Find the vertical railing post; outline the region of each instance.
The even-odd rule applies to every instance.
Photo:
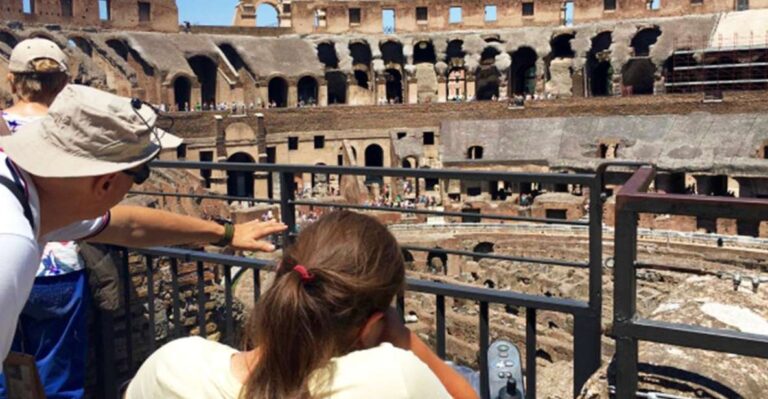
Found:
[[[589,201],[589,309],[588,315],[579,315],[574,317],[574,373],[573,396],[577,397],[582,387],[595,371],[600,367],[601,359],[601,349],[602,285],[602,248],[603,208],[602,194],[603,174],[598,172],[590,186]]]
[[[614,326],[631,324],[636,312],[636,274],[635,267],[637,244],[637,213],[624,209],[619,197],[616,207],[616,214],[614,256],[615,260],[614,271]],[[638,347],[637,339],[616,335],[616,364],[617,368],[616,389],[616,397],[621,398],[634,397],[637,389],[638,381],[637,377]]]
[[[280,200],[281,222],[287,225],[288,229],[283,234],[283,246],[289,245],[292,239],[292,234],[297,233],[295,203],[294,205],[295,195],[295,185],[293,172],[282,171],[284,172],[280,172]]]
[[[97,380],[99,396],[108,399],[118,398],[118,388],[117,384],[115,351],[116,345],[114,333],[114,317],[111,312],[102,310],[96,307],[94,314],[99,333],[94,338],[96,341],[96,364]]]

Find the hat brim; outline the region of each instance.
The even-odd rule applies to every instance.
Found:
[[[160,142],[156,144],[155,139],[136,159],[126,162],[113,162],[75,155],[65,151],[44,139],[42,134],[35,133],[32,124],[36,124],[40,121],[35,121],[25,126],[24,132],[19,133],[9,136],[0,137],[0,147],[3,151],[13,162],[32,175],[43,177],[78,177],[99,176],[130,169],[154,159],[162,149],[177,147],[183,139],[168,133],[160,134]]]

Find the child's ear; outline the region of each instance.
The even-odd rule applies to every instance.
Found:
[[[358,341],[364,349],[375,347],[379,345],[381,341],[381,337],[384,330],[384,312],[375,312],[368,318],[361,329],[358,337]]]

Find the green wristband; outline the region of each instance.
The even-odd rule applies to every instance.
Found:
[[[226,223],[223,225],[225,229],[224,236],[217,242],[213,245],[224,247],[229,245],[232,241],[234,236],[235,228],[233,224],[229,223]]]

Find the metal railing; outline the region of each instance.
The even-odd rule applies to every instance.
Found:
[[[615,393],[618,398],[636,397],[638,386],[638,340],[768,359],[768,336],[645,319],[637,314],[637,269],[647,265],[637,262],[637,244],[638,218],[640,213],[700,216],[711,218],[728,218],[757,223],[762,220],[768,220],[768,199],[755,199],[647,193],[647,189],[655,177],[655,168],[645,167],[638,170],[626,183],[618,194],[616,199],[613,334],[616,341],[616,382]]]
[[[444,358],[446,354],[446,297],[470,300],[479,303],[478,325],[479,333],[478,352],[482,398],[490,398],[487,350],[489,346],[489,304],[500,304],[526,308],[525,370],[526,378],[526,398],[536,398],[537,311],[553,311],[574,317],[573,361],[574,367],[573,392],[575,397],[589,377],[599,368],[601,360],[602,262],[602,203],[603,173],[608,165],[601,167],[596,174],[528,173],[509,173],[453,170],[344,167],[235,163],[214,163],[157,161],[152,164],[156,168],[223,170],[230,172],[266,173],[279,179],[279,199],[150,192],[135,192],[139,194],[184,198],[235,199],[256,203],[279,204],[281,221],[290,227],[282,236],[282,243],[289,243],[297,233],[296,215],[297,205],[365,210],[384,210],[391,212],[519,221],[534,223],[577,225],[586,227],[589,235],[589,256],[584,262],[576,262],[457,250],[411,246],[403,246],[407,250],[506,260],[527,263],[583,268],[589,270],[589,292],[587,301],[416,279],[407,279],[407,291],[435,295],[436,353]],[[408,209],[322,202],[295,199],[294,176],[305,173],[330,175],[375,176],[473,181],[580,185],[589,190],[589,221],[577,221],[491,214],[444,211],[429,209]],[[195,263],[197,277],[196,300],[198,309],[197,324],[201,335],[206,335],[204,265],[209,264],[222,265],[225,302],[223,342],[233,344],[234,331],[232,282],[241,274],[232,275],[233,267],[253,271],[254,301],[260,297],[260,273],[274,265],[261,260],[175,248],[125,249],[123,259],[123,276],[130,276],[128,252],[143,256],[146,267],[146,304],[149,311],[150,351],[155,348],[155,295],[156,264],[159,259],[170,259],[171,301],[175,335],[183,330],[180,319],[179,262]],[[101,320],[102,330],[98,362],[110,365],[115,363],[113,320],[106,314],[106,320]],[[101,394],[107,398],[115,397],[119,383],[115,371],[102,370],[100,377]],[[128,358],[129,371],[134,370],[140,359],[135,358],[133,351],[134,316],[130,312],[125,321],[128,339],[125,346]],[[130,278],[125,278],[125,303],[130,304],[132,299]],[[404,296],[399,296],[397,302],[401,315],[405,310]]]

